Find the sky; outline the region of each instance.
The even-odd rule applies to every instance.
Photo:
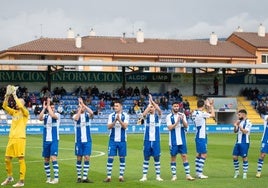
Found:
[[[72,1],[66,0],[2,0],[0,8],[0,51],[16,45],[35,40],[41,37],[54,38],[66,38],[69,27],[74,31],[75,35],[88,36],[91,29],[95,31],[97,36],[122,36],[124,32],[127,37],[135,37],[138,30],[141,29],[144,33],[144,38],[173,39],[197,39],[208,38],[213,31],[220,38],[225,38],[231,35],[238,27],[242,28],[244,32],[257,32],[260,24],[268,28],[268,0],[262,0],[184,0],[90,0],[76,0]]]

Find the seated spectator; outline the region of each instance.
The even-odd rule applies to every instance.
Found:
[[[34,109],[34,112],[35,116],[38,116],[40,113],[42,109],[42,107],[38,105],[36,105]]]
[[[133,100],[133,106],[131,106],[129,110],[129,114],[140,114],[141,113],[141,109],[139,105],[139,102],[137,100]]]
[[[94,86],[91,90],[92,97],[93,96],[98,96],[99,94],[99,90],[96,86],[95,84]]]
[[[58,106],[57,111],[59,113],[62,115],[64,114],[64,109],[62,105],[62,104],[61,102]]]
[[[186,110],[190,110],[190,105],[187,99],[185,99],[183,103],[183,108]]]
[[[80,86],[75,90],[74,95],[75,95],[79,97],[83,94],[83,90],[81,86]]]
[[[99,113],[105,109],[105,105],[104,98],[100,98],[102,99],[99,101],[98,107],[98,111]]]
[[[140,91],[138,87],[136,86],[133,92],[133,95],[136,96],[140,96]]]
[[[149,94],[149,88],[145,85],[142,90],[141,92],[142,94],[143,95],[147,97]]]
[[[67,92],[62,86],[60,89],[60,95],[63,96],[67,94]]]
[[[30,97],[30,100],[32,105],[36,105],[37,103],[37,98],[35,94],[33,92]]]
[[[167,98],[163,95],[162,97],[161,95],[160,102],[160,106],[161,106],[163,110],[168,110],[168,102],[169,102]]]

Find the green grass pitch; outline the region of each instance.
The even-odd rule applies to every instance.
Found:
[[[249,164],[248,179],[244,180],[240,176],[237,180],[233,178],[232,150],[236,135],[234,134],[208,134],[208,157],[205,164],[204,173],[210,177],[205,180],[197,179],[191,182],[186,180],[182,165],[180,156],[177,157],[177,172],[178,180],[174,182],[170,181],[171,177],[170,166],[170,160],[168,144],[168,134],[161,134],[161,148],[162,152],[161,159],[161,175],[164,180],[162,183],[155,180],[155,171],[152,157],[150,160],[150,164],[147,182],[138,182],[142,175],[142,168],[143,156],[142,152],[143,134],[128,134],[128,154],[126,161],[125,182],[122,183],[118,182],[119,166],[118,157],[115,158],[112,175],[112,182],[108,183],[102,182],[106,175],[107,146],[108,138],[108,134],[93,134],[93,151],[91,159],[91,165],[89,174],[89,178],[93,180],[94,184],[76,184],[76,177],[74,147],[74,135],[60,135],[59,163],[60,173],[60,182],[56,185],[49,185],[45,183],[45,174],[43,168],[43,160],[41,156],[41,151],[42,139],[41,135],[27,135],[27,142],[26,161],[27,167],[25,187],[29,188],[44,187],[67,188],[72,187],[110,187],[147,188],[151,187],[158,188],[183,187],[192,188],[196,187],[201,188],[223,188],[241,187],[245,188],[262,187],[268,184],[268,164],[264,164],[261,178],[255,178],[260,145],[261,133],[253,133],[251,136],[251,144],[249,152]],[[194,134],[188,134],[188,155],[191,168],[191,173],[194,177],[195,173],[194,159],[195,157]],[[7,136],[1,134],[0,139],[0,153],[2,160],[0,163],[0,179],[4,180],[6,176],[4,161],[4,154],[7,141]],[[13,159],[14,175],[15,180],[18,180],[18,166],[17,159]],[[240,158],[240,173],[242,170]],[[12,187],[10,184],[5,187]]]

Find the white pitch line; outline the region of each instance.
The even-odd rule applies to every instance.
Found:
[[[98,153],[95,155],[91,155],[90,158],[100,157],[101,156],[105,155],[105,152],[99,151],[92,151]],[[74,160],[77,158],[75,157],[73,158],[63,158],[65,159],[58,158],[57,161],[63,161]],[[43,160],[38,160],[28,161],[27,159],[27,155],[26,158],[26,163],[32,163],[43,162]],[[74,149],[66,148],[60,148],[58,149],[65,150],[72,150]],[[41,149],[41,147],[26,147],[28,148]],[[4,163],[0,163],[1,164],[6,164]],[[15,162],[13,163],[17,163],[19,162]]]

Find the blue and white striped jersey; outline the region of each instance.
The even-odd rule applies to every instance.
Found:
[[[60,115],[59,113],[55,113],[55,114],[58,118],[59,119],[54,119],[48,114],[44,114],[43,118],[44,120],[43,138],[44,141],[54,141],[59,140],[59,131],[60,119]]]
[[[250,121],[251,120],[246,119],[241,121],[240,122],[240,126],[241,126],[249,132],[245,134],[244,135],[240,129],[238,129],[237,136],[236,144],[237,142],[238,144],[245,143],[249,143],[250,141],[249,137],[252,124]]]
[[[111,129],[110,130],[110,140],[114,141],[115,142],[122,142],[127,141],[127,138],[126,129],[122,128],[120,123],[118,122],[116,122],[115,126]],[[119,114],[119,118],[124,122],[127,123],[129,123],[129,115],[127,113],[123,112],[124,113]],[[108,124],[111,124],[115,119],[115,117],[116,113],[110,113],[108,119]]]
[[[145,129],[144,134],[144,140],[147,141],[160,141],[160,132],[161,120],[161,116],[160,116],[156,114],[147,114],[146,118],[144,120]]]
[[[181,120],[177,126],[169,132],[169,146],[174,145],[186,145],[186,139],[185,128],[183,127],[182,120]],[[181,113],[179,113],[175,114],[171,113],[166,116],[166,120],[167,126],[169,126],[173,124],[175,124],[176,121],[180,115],[184,115]],[[186,118],[185,114],[184,116],[184,120],[187,121]]]
[[[81,113],[79,118],[78,121],[75,121],[74,119],[75,129],[75,141],[76,143],[85,142],[91,142],[91,133],[90,131],[91,121],[89,113],[85,112],[83,113]],[[73,120],[76,116],[76,113],[73,117]]]
[[[264,118],[264,129],[261,141],[262,143],[266,143],[267,145],[268,141],[268,130],[267,125],[268,127],[268,120],[267,122],[268,115],[266,115],[262,118]]]
[[[211,117],[211,114],[208,113],[204,111],[196,110],[192,113],[192,118],[196,127],[196,138],[206,138],[206,119]]]

